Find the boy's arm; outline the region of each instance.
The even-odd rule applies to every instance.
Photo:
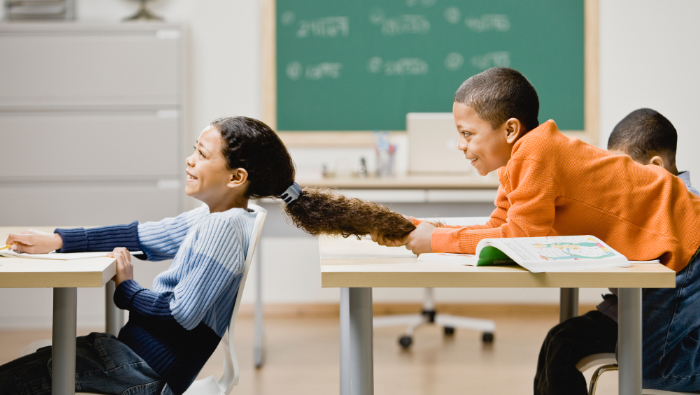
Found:
[[[497,196],[494,203],[496,207],[492,213],[489,220],[485,224],[464,226],[454,225],[446,225],[438,223],[429,222],[433,225],[440,228],[478,229],[490,229],[499,227],[506,222],[508,210],[510,206],[507,195],[503,186],[499,185]],[[410,217],[411,221],[417,226],[424,221]]]
[[[187,330],[194,329],[201,321],[222,292],[230,291],[234,282],[243,271],[245,258],[240,229],[236,229],[226,218],[210,218],[199,229],[199,237],[193,248],[190,260],[181,264],[194,268],[175,287],[172,292],[158,293],[143,287],[133,280],[125,280],[115,290],[114,301],[119,308],[128,310],[132,313],[158,320],[176,322]],[[236,295],[231,295],[234,301]]]
[[[507,195],[503,186],[499,185],[497,196],[494,203],[496,207],[492,213],[489,220],[485,224],[464,226],[454,225],[446,225],[438,223],[428,222],[433,225],[440,228],[478,229],[490,229],[499,227],[506,222],[508,210],[510,206]],[[426,222],[412,217],[409,217],[413,224],[417,226],[421,223]]]
[[[483,239],[491,238],[534,237],[548,235],[554,222],[556,193],[555,188],[557,184],[554,178],[553,166],[525,159],[518,162],[509,163],[508,168],[512,190],[507,196],[499,187],[499,197],[496,202],[502,201],[502,197],[511,203],[509,207],[501,203],[493,213],[505,211],[506,218],[502,218],[502,213],[494,220],[493,216],[490,222],[501,224],[495,228],[475,228],[471,227],[453,228],[436,228],[431,237],[431,247],[434,252],[475,253],[478,242]]]

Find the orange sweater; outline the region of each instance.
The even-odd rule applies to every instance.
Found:
[[[550,120],[524,135],[513,145],[511,160],[498,171],[500,185],[495,203],[496,207],[486,225],[463,227],[440,227],[432,234],[431,245],[434,252],[475,253],[477,243],[484,238],[528,237],[566,235],[595,235],[632,260],[649,260],[659,258],[663,264],[678,272],[684,268],[700,244],[700,198],[688,192],[682,180],[658,166],[638,164],[626,156],[614,156],[606,151],[560,133],[555,123]]]

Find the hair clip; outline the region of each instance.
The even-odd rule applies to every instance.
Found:
[[[302,192],[302,190],[298,183],[294,182],[290,187],[288,187],[286,191],[279,196],[287,205],[294,201],[298,199]]]

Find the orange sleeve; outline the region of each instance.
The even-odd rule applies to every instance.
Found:
[[[431,240],[431,246],[434,252],[467,253],[475,254],[477,242],[486,238],[532,237],[545,236],[550,232],[554,219],[555,210],[556,186],[552,166],[532,160],[523,160],[516,162],[512,159],[508,166],[508,173],[511,191],[508,195],[503,186],[499,187],[499,194],[496,201],[497,207],[488,223],[480,228],[471,227],[453,228],[439,228],[434,231]]]
[[[486,229],[497,228],[506,222],[508,209],[510,206],[507,195],[503,186],[499,185],[497,197],[494,203],[496,207],[492,213],[489,220],[484,225],[471,225],[467,226],[451,225],[446,225],[438,223],[430,223],[433,225],[440,228],[449,228],[472,229]],[[425,221],[410,217],[411,222],[416,226]]]

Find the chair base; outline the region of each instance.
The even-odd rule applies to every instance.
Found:
[[[439,314],[434,310],[428,309],[419,314],[387,316],[385,317],[375,317],[373,321],[373,327],[382,327],[407,325],[406,332],[399,337],[398,341],[400,346],[405,349],[409,348],[413,342],[413,332],[420,326],[424,325],[435,324],[443,327],[445,336],[450,336],[454,334],[454,328],[482,331],[482,341],[487,344],[492,343],[494,339],[495,326],[495,322],[491,320],[455,316],[444,314]]]

